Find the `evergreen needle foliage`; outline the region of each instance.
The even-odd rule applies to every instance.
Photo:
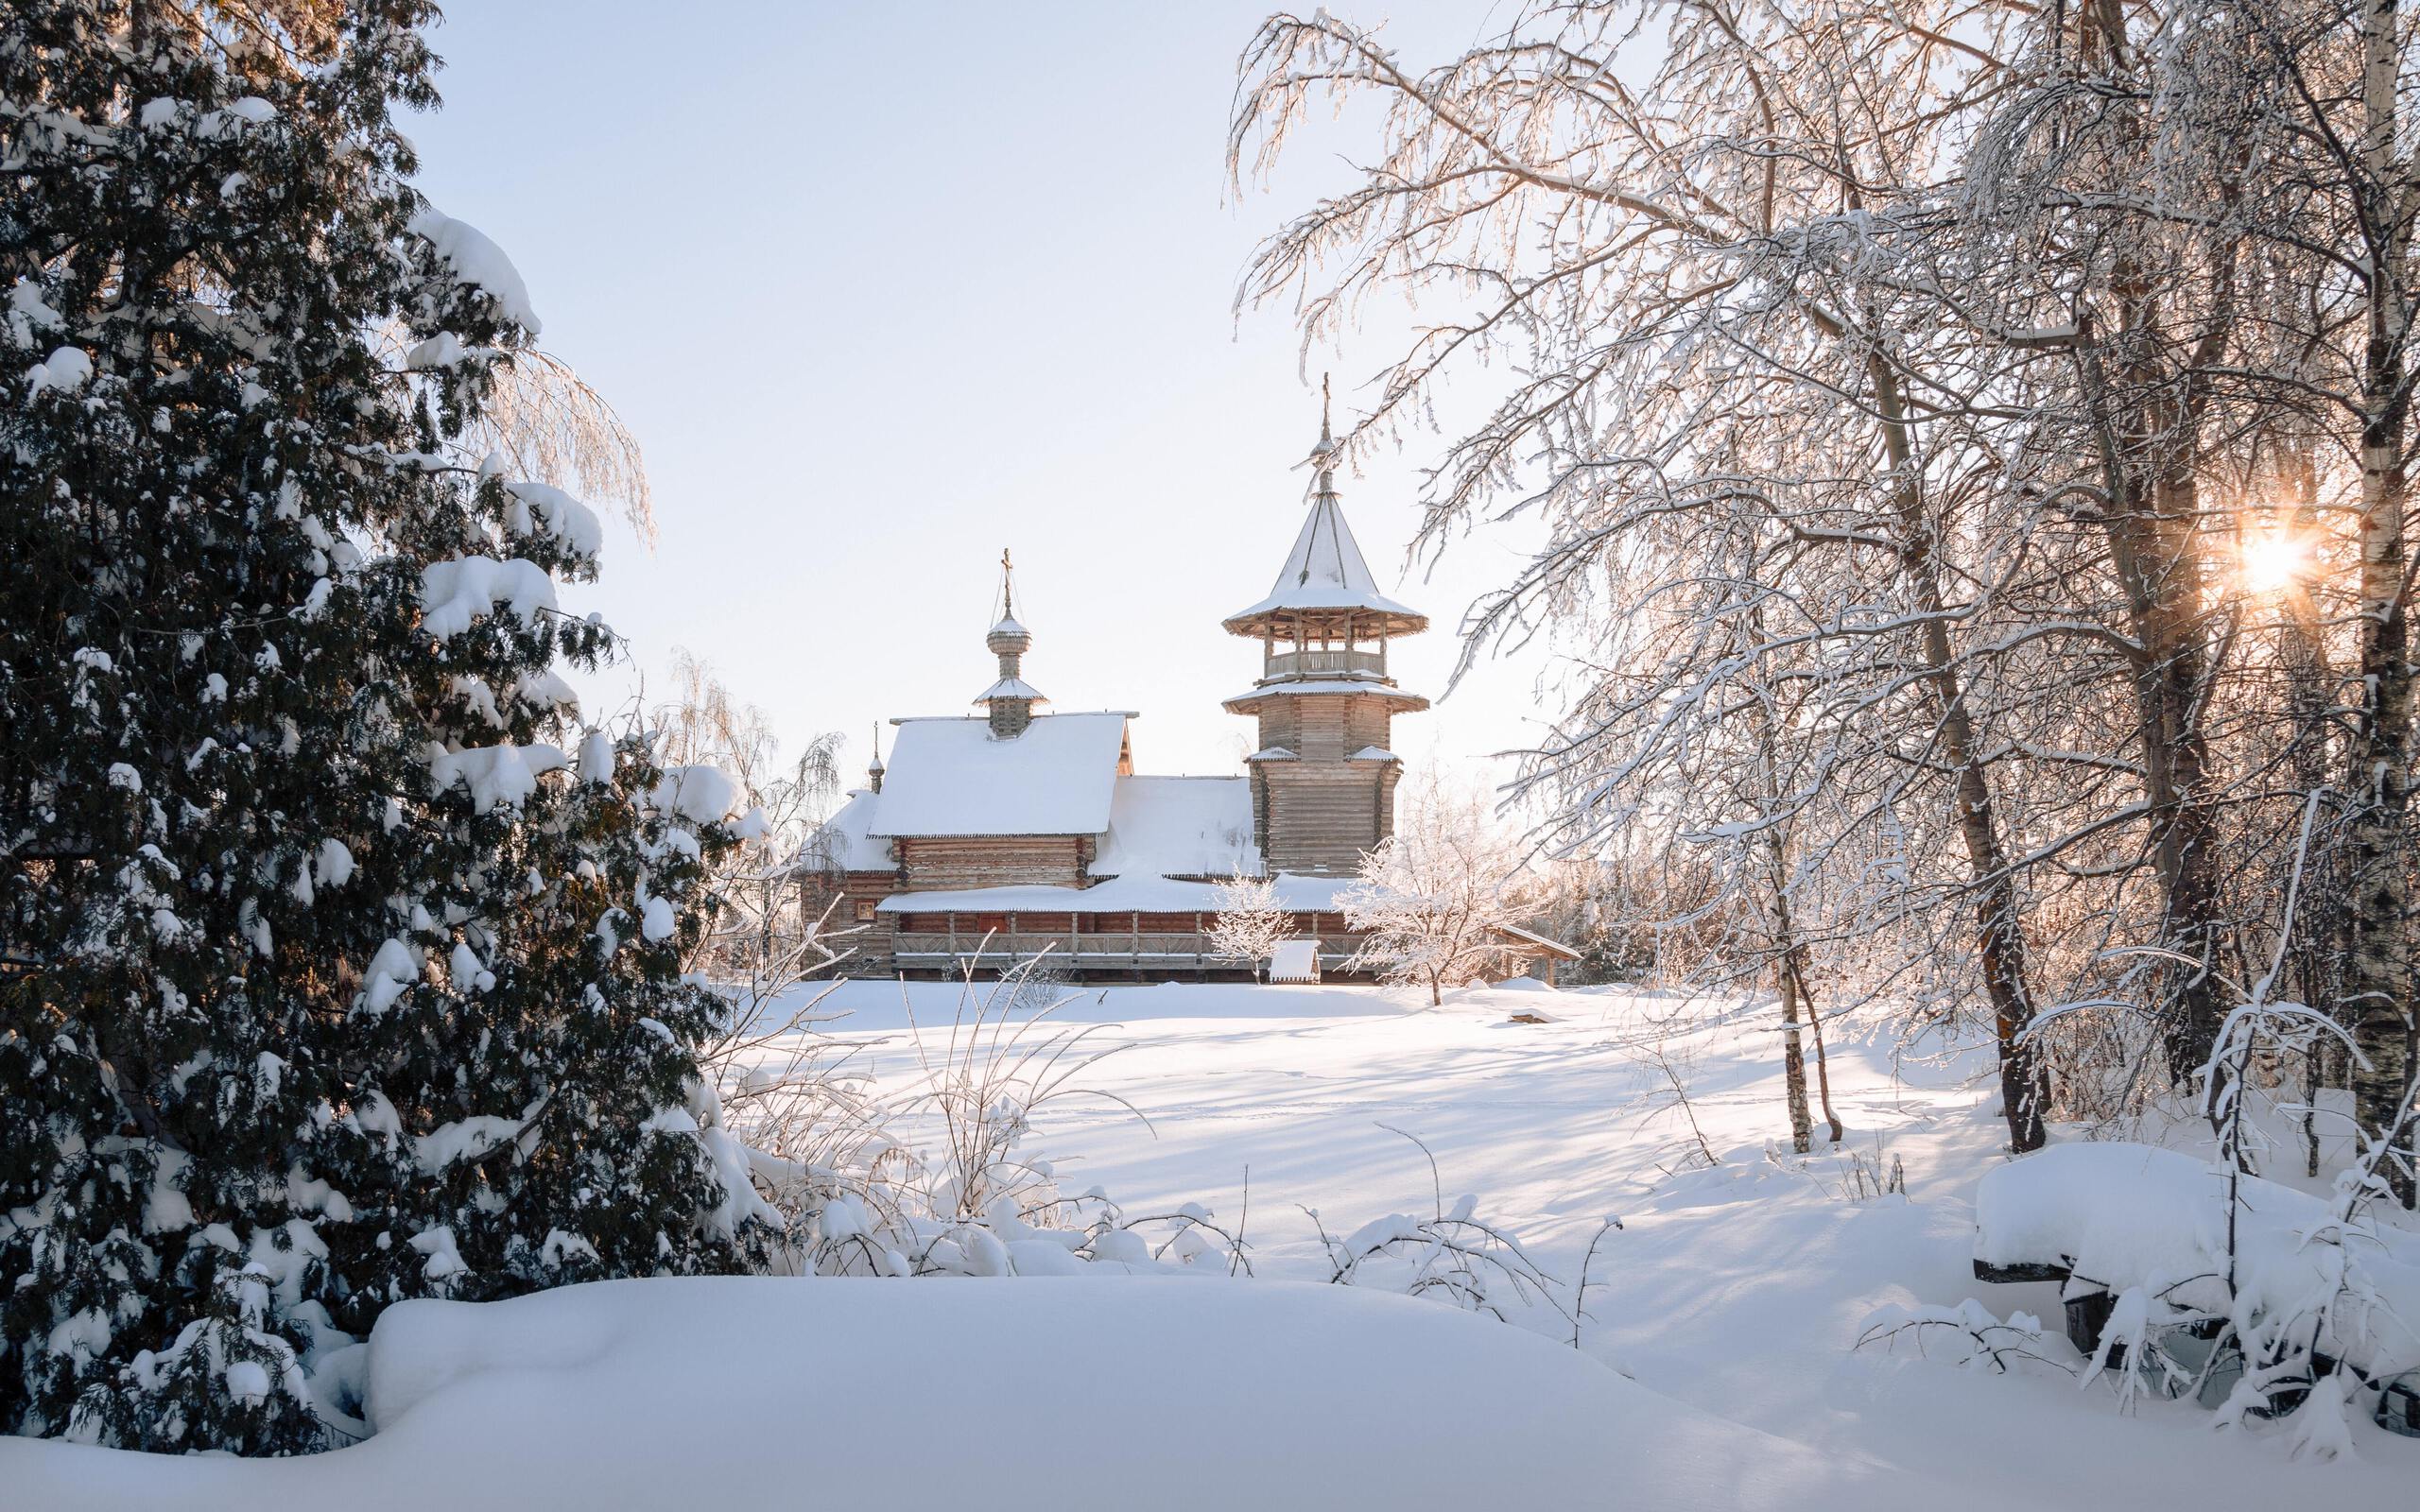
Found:
[[[717,1002],[678,966],[701,928],[703,869],[735,839],[720,774],[658,766],[645,737],[583,730],[556,664],[590,665],[611,651],[609,629],[555,610],[555,583],[594,575],[601,531],[579,502],[463,449],[538,324],[511,265],[479,232],[432,211],[408,183],[415,161],[390,112],[435,104],[422,0],[18,0],[0,24],[0,1430],[153,1449],[286,1452],[320,1445],[350,1415],[342,1351],[406,1297],[489,1297],[585,1278],[739,1268],[756,1245],[758,1207],[695,1070]]]

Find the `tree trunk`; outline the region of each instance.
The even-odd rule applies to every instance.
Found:
[[[2168,384],[2146,352],[2156,344],[2144,289],[2131,285],[2118,290],[2123,313],[2115,341],[2133,393],[2162,396],[2122,410],[2095,351],[2079,353],[2085,399],[2100,450],[2107,502],[2104,529],[2113,569],[2124,593],[2126,627],[2135,644],[2128,660],[2153,869],[2162,900],[2160,945],[2201,963],[2167,997],[2161,1016],[2162,1040],[2170,1075],[2180,1083],[2207,1060],[2222,1013],[2216,971],[2218,864],[2205,781],[2206,739],[2200,709],[2210,658],[2200,620],[2202,585],[2197,558],[2198,492],[2192,481],[2191,416],[2165,397]]]
[[[2348,1021],[2369,1064],[2354,1068],[2353,1082],[2359,1118],[2373,1130],[2391,1128],[2399,1122],[2412,1057],[2406,840],[2412,690],[2402,589],[2406,551],[2401,529],[2400,398],[2391,396],[2368,417],[2363,438],[2360,537],[2360,655],[2363,693],[2350,754],[2352,799],[2349,947],[2344,971]],[[2369,359],[2374,394],[2393,394],[2397,356],[2383,338],[2373,336]],[[2395,1193],[2407,1207],[2412,1203],[2412,1181],[2408,1172],[2394,1177]]]
[[[1978,952],[1986,995],[1993,1013],[2004,1109],[2014,1150],[2022,1154],[2043,1146],[2046,1086],[2036,1052],[2024,1036],[2032,1015],[2025,974],[2025,953],[2013,872],[2001,845],[1993,802],[1945,625],[1935,541],[1914,465],[1903,398],[1889,362],[1877,352],[1867,360],[1882,427],[1897,517],[1899,565],[1916,612],[1924,618],[1918,646],[1936,708],[1944,760],[1955,775],[1954,810],[1968,862]]]
[[[2173,986],[2162,1006],[2162,1040],[2171,1077],[2180,1082],[2208,1059],[2224,1009],[2218,981],[2220,869],[2203,710],[2211,661],[2205,616],[2198,479],[2202,419],[2209,392],[2201,373],[2222,356],[2232,319],[2238,242],[2224,239],[2210,249],[2206,286],[2178,287],[2185,266],[2139,257],[2122,238],[2102,284],[2118,309],[2109,347],[2124,387],[2113,391],[2094,348],[2079,350],[2084,395],[2108,495],[2102,518],[2112,563],[2124,592],[2127,627],[2135,644],[2127,666],[2135,704],[2152,866],[2161,889],[2160,944],[2201,964]],[[2144,54],[2126,36],[2130,11],[2115,0],[2098,0],[2078,11],[2078,47],[2092,67],[2131,77]],[[2112,118],[2126,151],[2152,152],[2151,127],[2139,111]],[[2200,330],[2179,333],[2164,328],[2163,310]],[[2237,185],[2222,176],[2212,192],[2231,202]]]
[[[2286,701],[2290,730],[2288,764],[2296,786],[2308,796],[2329,788],[2329,740],[2332,684],[2317,603],[2307,581],[2291,576],[2280,587],[2279,664],[2286,680]],[[2346,954],[2341,890],[2328,876],[2331,857],[2324,850],[2306,858],[2315,871],[2306,874],[2292,936],[2286,944],[2299,1000],[2316,1007],[2336,999],[2329,969]],[[2321,1033],[2303,1055],[2304,1091],[2301,1123],[2308,1177],[2321,1175],[2321,1143],[2318,1125],[2318,1092],[2344,1084],[2348,1067],[2340,1041]],[[2315,540],[2319,529],[2317,465],[2308,445],[2297,445],[2281,470],[2280,488],[2291,490],[2295,502],[2287,525],[2288,539],[2300,543]]]
[[[1830,1142],[1837,1146],[1844,1140],[1844,1128],[1833,1106],[1829,1093],[1827,1057],[1815,996],[1806,983],[1803,960],[1793,964],[1792,973],[1797,983],[1799,1000],[1805,1014],[1812,1044],[1817,1091],[1822,1110],[1827,1125]]]
[[[1783,1022],[1783,1047],[1786,1093],[1794,1153],[1805,1155],[1812,1152],[1811,1118],[1806,1085],[1795,971],[1786,954],[1777,965],[1777,985]]]
[[[2402,527],[2406,480],[2402,454],[2409,400],[2403,388],[2409,324],[2402,276],[2410,239],[2405,172],[2396,156],[2397,0],[2370,0],[2363,9],[2364,85],[2363,181],[2365,219],[2384,236],[2372,273],[2363,380],[2364,403],[2359,528],[2361,703],[2351,744],[2350,945],[2344,969],[2348,1017],[2369,1066],[2354,1068],[2353,1087],[2360,1122],[2376,1132],[2400,1127],[2413,1055],[2406,846],[2412,698],[2404,586],[2407,555]],[[2409,1164],[2390,1160],[2389,1180],[2403,1206],[2413,1205],[2414,1182]]]
[[[2165,478],[2152,491],[2162,546],[2162,573],[2143,628],[2148,659],[2141,697],[2145,716],[2147,769],[2156,772],[2159,793],[2152,805],[2154,859],[2164,896],[2163,944],[2204,965],[2178,987],[2168,1033],[2172,1075],[2207,1061],[2225,1010],[2219,985],[2219,861],[2206,778],[2206,736],[2201,710],[2208,666],[2208,646],[2199,621],[2201,590],[2190,539],[2196,528],[2199,493],[2189,477]]]

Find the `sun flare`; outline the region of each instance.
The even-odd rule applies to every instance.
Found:
[[[2256,594],[2279,592],[2302,576],[2308,567],[2308,550],[2305,542],[2283,531],[2266,531],[2247,538],[2241,549],[2240,571],[2246,588]]]

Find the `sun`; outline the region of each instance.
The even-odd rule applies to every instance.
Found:
[[[2308,549],[2305,542],[2286,531],[2267,530],[2247,537],[2240,549],[2240,573],[2245,587],[2252,593],[2264,594],[2282,591],[2302,576],[2308,566]]]

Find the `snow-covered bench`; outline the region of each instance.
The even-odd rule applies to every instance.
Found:
[[[2314,1332],[2307,1341],[2320,1368],[2349,1367],[2387,1390],[2381,1412],[2407,1419],[2388,1425],[2420,1433],[2420,1232],[2362,1222],[2342,1225],[2330,1202],[2275,1182],[2245,1176],[2230,1204],[2227,1175],[2187,1154],[2141,1144],[2088,1142],[2055,1146],[1989,1171],[1979,1184],[1976,1201],[1975,1275],[1986,1282],[2061,1280],[2069,1337],[2083,1352],[2100,1353],[2113,1316],[2132,1296],[2166,1304],[2208,1337],[2231,1321],[2241,1337],[2272,1319],[2307,1318]]]

